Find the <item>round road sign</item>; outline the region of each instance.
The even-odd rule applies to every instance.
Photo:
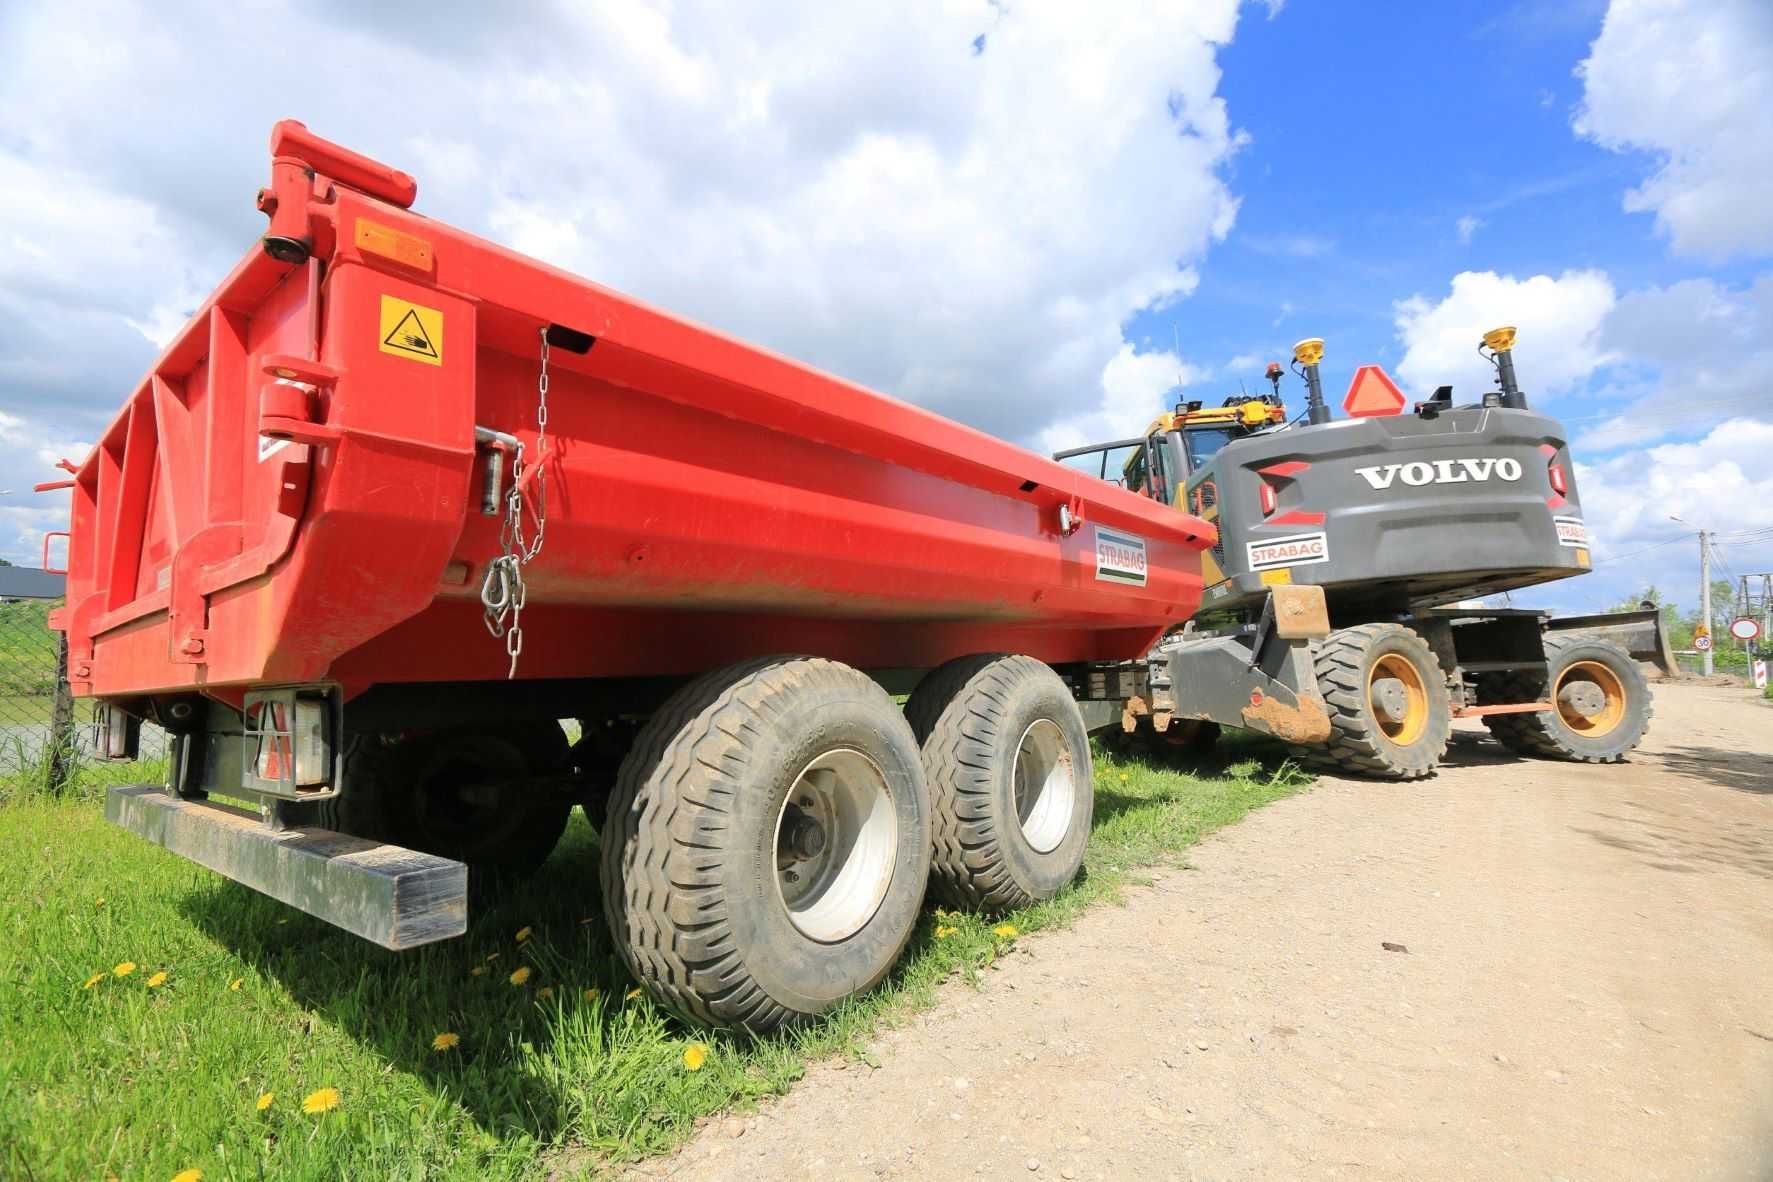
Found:
[[[1751,617],[1737,617],[1731,624],[1729,629],[1732,636],[1739,640],[1748,641],[1756,639],[1760,634],[1761,629],[1759,623]]]
[[[1701,634],[1694,637],[1694,647],[1696,651],[1703,652],[1710,651],[1712,647],[1712,639],[1709,634]]]

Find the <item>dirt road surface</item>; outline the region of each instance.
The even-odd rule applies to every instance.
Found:
[[[1070,930],[1026,939],[980,992],[958,984],[926,1015],[881,1036],[871,1053],[881,1066],[821,1064],[788,1096],[755,1114],[711,1122],[679,1155],[643,1167],[647,1175],[688,1179],[831,1178],[1362,1178],[1773,1179],[1773,708],[1741,690],[1674,684],[1658,689],[1652,737],[1630,764],[1602,768],[1515,759],[1463,723],[1445,770],[1428,782],[1400,786],[1330,778],[1212,838],[1121,908],[1096,909]]]

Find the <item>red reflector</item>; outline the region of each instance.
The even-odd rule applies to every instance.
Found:
[[[1277,506],[1277,495],[1273,487],[1264,482],[1259,485],[1260,504],[1263,516],[1269,516],[1274,512]]]
[[[1378,365],[1364,365],[1357,370],[1343,401],[1344,410],[1352,417],[1376,417],[1400,414],[1406,406],[1405,396]]]
[[[1549,476],[1551,487],[1557,493],[1564,496],[1568,491],[1566,478],[1561,464],[1554,463],[1549,466]]]

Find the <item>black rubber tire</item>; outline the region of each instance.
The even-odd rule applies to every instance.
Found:
[[[387,741],[380,735],[356,735],[348,740],[344,770],[345,793],[319,804],[319,825],[465,862],[474,892],[531,875],[544,863],[562,837],[574,803],[569,794],[540,788],[499,805],[495,822],[452,826],[426,824],[434,801],[426,797],[437,777],[452,763],[483,765],[514,781],[558,771],[569,749],[565,735],[553,721],[463,728],[422,733]]]
[[[898,706],[875,682],[854,669],[829,660],[792,656],[755,659],[699,678],[678,690],[647,722],[622,766],[603,831],[601,875],[605,912],[615,946],[632,974],[657,1000],[691,1021],[761,1034],[805,1022],[881,982],[897,960],[915,927],[926,886],[930,853],[928,796],[914,738]],[[821,753],[841,748],[861,751],[883,771],[898,823],[894,864],[883,900],[859,930],[835,943],[815,941],[796,928],[778,890],[776,863],[776,821],[799,773]]]
[[[1317,683],[1333,727],[1329,742],[1320,746],[1288,745],[1290,756],[1321,770],[1347,771],[1374,778],[1408,780],[1431,776],[1445,754],[1451,731],[1451,703],[1442,669],[1430,645],[1413,629],[1394,623],[1374,623],[1336,630],[1313,653]],[[1372,707],[1368,690],[1369,676],[1376,662],[1387,654],[1396,654],[1413,663],[1423,683],[1428,713],[1422,733],[1406,747],[1387,737]]]
[[[1575,663],[1593,662],[1605,665],[1618,679],[1625,698],[1624,715],[1613,729],[1598,738],[1585,737],[1569,725],[1557,709],[1532,713],[1489,715],[1482,720],[1495,739],[1510,750],[1528,756],[1594,763],[1619,762],[1641,742],[1654,712],[1647,678],[1626,650],[1614,642],[1581,636],[1547,634],[1544,639],[1550,682],[1536,674],[1510,674],[1487,681],[1483,701],[1495,703],[1533,701],[1548,696],[1548,685],[1557,685],[1563,672]]]
[[[1051,668],[1031,657],[993,654],[968,657],[947,663],[924,678],[909,699],[904,712],[920,744],[932,805],[931,894],[942,903],[965,909],[1008,909],[1051,898],[1077,876],[1088,843],[1093,812],[1093,779],[1087,731],[1071,691]],[[1031,726],[1042,719],[1055,723],[1061,736],[1057,756],[1070,764],[1073,795],[1062,833],[1048,851],[1037,850],[1027,836],[1017,810],[1015,772],[1018,750]]]

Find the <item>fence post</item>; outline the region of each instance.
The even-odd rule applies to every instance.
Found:
[[[55,679],[49,757],[46,764],[48,781],[45,787],[52,793],[61,793],[69,777],[74,738],[74,705],[67,677],[68,667],[68,646],[66,634],[61,632],[58,637],[56,675]]]

